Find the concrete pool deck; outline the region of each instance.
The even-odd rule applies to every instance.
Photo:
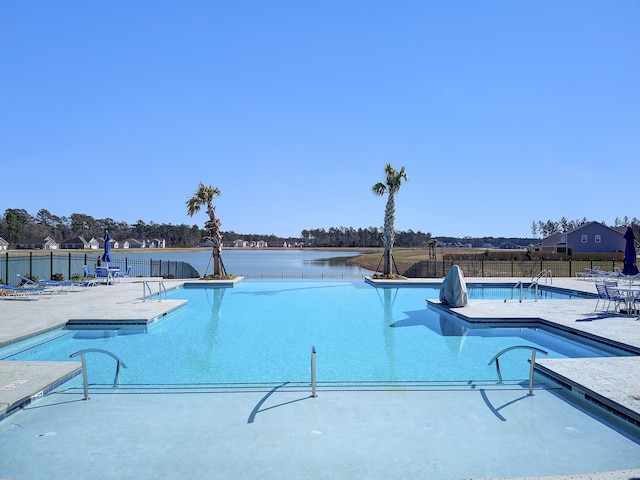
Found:
[[[250,432],[240,427],[231,441],[223,432],[234,427],[223,423],[215,437],[257,448],[256,441],[273,443],[262,455],[277,455],[288,449],[294,457],[299,444],[317,450],[319,460],[311,459],[307,471],[298,469],[295,473],[323,478],[380,477],[413,478],[418,472],[399,465],[410,461],[418,453],[405,445],[403,449],[388,439],[388,435],[404,435],[409,443],[416,434],[416,419],[408,412],[418,404],[429,404],[428,395],[440,395],[433,392],[319,392],[325,403],[319,404],[299,392],[264,394],[198,394],[171,396],[156,406],[158,396],[147,395],[144,403],[122,412],[122,418],[134,425],[142,422],[133,412],[143,416],[170,405],[177,412],[191,408],[190,401],[219,416],[222,411],[231,418],[238,415],[243,425],[263,424],[249,419],[263,419],[279,412],[285,404],[305,415],[299,418],[292,412],[286,413],[300,424],[301,430],[280,430],[276,425],[265,422],[271,431],[256,427]],[[179,300],[142,301],[143,283],[133,282],[95,288],[85,292],[72,292],[35,301],[12,300],[0,301],[0,345],[62,326],[70,319],[97,320],[137,320],[150,321],[181,305]],[[467,308],[451,309],[458,315],[477,322],[491,322],[506,318],[547,322],[640,350],[640,322],[634,317],[594,314],[595,299],[564,301],[560,300],[532,302],[472,300]],[[616,402],[634,415],[640,415],[640,357],[559,360],[538,358],[537,363],[590,392]],[[40,398],[42,392],[62,379],[79,372],[80,362],[7,362],[0,362],[0,416],[32,397]],[[69,415],[68,423],[80,422],[83,415],[111,416],[113,405],[118,396],[100,394],[83,403],[77,394],[64,402],[43,398],[22,410],[31,410],[41,403],[62,416]],[[166,442],[157,445],[156,435],[171,441],[171,435],[162,429],[144,424],[142,437],[127,430],[111,432],[122,458],[127,457],[129,469],[134,468],[136,459],[128,457],[121,444],[134,445],[142,460],[147,437],[150,448],[166,448]],[[271,465],[268,457],[252,459],[255,470],[246,470],[248,477],[292,478],[286,465]],[[210,445],[195,445],[204,454],[215,446],[220,462],[232,461],[235,450],[229,445],[202,433]],[[640,477],[640,469],[577,475],[564,478],[585,479],[618,479]],[[594,282],[574,279],[554,278],[553,286],[595,294]],[[354,442],[363,442],[366,437],[370,456],[348,462],[343,450]],[[45,432],[33,440],[35,452],[64,429],[63,423],[50,419],[57,433]],[[469,279],[468,283],[515,283],[521,279]],[[218,470],[224,479],[242,474],[242,469],[226,467]],[[175,478],[189,476],[185,466],[174,465]],[[23,413],[19,411],[4,421],[19,424]],[[327,444],[327,429],[341,433]],[[388,417],[388,421],[367,422],[368,417]],[[69,466],[77,465],[77,457],[70,450]],[[392,455],[398,460],[387,459],[376,467],[376,460]],[[168,289],[183,282],[164,281]],[[352,426],[351,431],[339,431],[344,423]],[[106,418],[115,427],[119,425],[118,418]],[[320,458],[334,458],[336,462],[321,463]],[[318,467],[326,470],[316,476]],[[119,478],[116,473],[104,478]],[[477,478],[486,478],[479,470]],[[233,408],[228,405],[233,395]],[[175,426],[176,434],[184,434]],[[171,467],[159,464],[158,469]],[[430,476],[423,471],[422,479]]]

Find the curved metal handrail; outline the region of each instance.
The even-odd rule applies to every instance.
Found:
[[[550,269],[544,269],[532,278],[532,283],[538,283],[541,278],[545,278],[545,283],[547,283],[547,279],[550,279],[551,284],[553,283],[553,279],[552,272]]]
[[[520,294],[519,297],[519,302],[522,303],[523,299],[523,285],[522,281],[518,281],[518,283],[512,287],[510,297],[510,299],[513,299],[513,291],[517,288],[519,287]]]
[[[102,353],[110,356],[117,361],[116,370],[114,380],[114,388],[117,387],[119,374],[120,370],[120,364],[123,368],[127,368],[125,363],[118,357],[114,354],[106,350],[94,348],[89,348],[74,353],[69,356],[69,358],[73,358],[80,355],[82,367],[83,377],[84,395],[84,399],[88,401],[88,388],[87,373],[85,357],[85,353],[95,352],[96,353]]]
[[[514,346],[506,348],[501,351],[492,358],[488,364],[489,366],[495,362],[499,381],[500,384],[503,383],[499,363],[499,357],[505,353],[512,350],[519,349],[526,349],[531,350],[532,354],[530,361],[529,389],[529,396],[533,396],[533,379],[535,360],[537,352],[542,353],[544,355],[548,355],[548,352],[538,348],[530,346]]]

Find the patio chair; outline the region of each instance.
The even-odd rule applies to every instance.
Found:
[[[595,284],[598,295],[598,300],[595,307],[594,311],[597,311],[599,303],[602,299],[603,307],[606,302],[606,308],[602,311],[609,311],[611,303],[614,302],[614,309],[617,310],[620,304],[626,302],[625,298],[615,293],[614,291],[610,290],[612,286],[613,287],[617,286],[617,282],[610,282],[606,283],[597,283]]]
[[[83,273],[85,278],[95,278],[95,275],[92,275],[87,265],[84,265],[83,268]]]
[[[116,280],[116,281],[120,281],[120,279],[129,279],[132,266],[128,265],[125,270],[126,271],[122,272],[119,270],[113,275]]]
[[[640,317],[640,291],[634,298],[632,304],[634,310]]]
[[[111,276],[107,267],[96,267],[95,270],[95,279],[98,281],[105,283],[110,284],[112,279]]]

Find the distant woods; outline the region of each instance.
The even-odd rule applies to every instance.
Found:
[[[129,238],[140,240],[165,239],[167,247],[180,248],[188,248],[197,247],[208,234],[205,230],[196,225],[186,225],[160,224],[152,221],[147,223],[139,219],[134,225],[108,218],[104,219],[96,219],[90,215],[74,213],[67,217],[54,215],[45,209],[40,209],[34,217],[23,209],[7,209],[0,218],[0,236],[8,241],[12,249],[20,240],[33,237],[50,237],[59,242],[82,235],[86,240],[103,237],[105,229],[110,231],[111,237],[119,241]],[[339,227],[306,229],[301,232],[299,237],[283,237],[272,234],[242,233],[230,230],[222,231],[225,247],[232,247],[235,240],[240,239],[249,242],[266,241],[270,247],[280,247],[284,245],[322,248],[327,247],[350,248],[383,247],[382,236],[383,232],[381,227],[354,228],[341,226]],[[436,239],[445,244],[461,244],[465,246],[482,247],[489,243],[498,245],[509,241],[523,246],[531,243],[533,239],[495,237],[445,237],[441,236]],[[427,247],[432,239],[431,232],[409,231],[395,231],[395,247]]]

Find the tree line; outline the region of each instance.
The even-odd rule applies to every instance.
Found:
[[[544,221],[540,220],[532,222],[531,229],[532,236],[536,238],[540,237],[543,238],[556,233],[563,233],[572,230],[590,222],[586,217],[575,220],[570,220],[563,216],[559,221],[554,221],[550,220]],[[630,219],[626,216],[622,217],[616,217],[613,223],[612,227],[622,227],[631,226],[636,233],[640,232],[640,220],[635,217]],[[600,221],[603,225],[607,225],[605,221]]]
[[[196,225],[178,225],[139,221],[133,224],[108,218],[98,219],[84,213],[74,213],[67,217],[54,215],[44,208],[40,210],[33,216],[23,209],[6,209],[0,220],[0,236],[8,241],[13,248],[21,240],[33,237],[51,237],[58,243],[81,235],[87,240],[104,237],[104,231],[108,230],[113,238],[121,241],[127,238],[144,239],[165,239],[167,247],[178,248],[188,248],[197,247],[208,232]],[[250,242],[265,241],[269,246],[296,245],[321,248],[326,247],[351,248],[383,247],[382,228],[374,227],[358,228],[339,226],[339,227],[303,229],[299,237],[284,237],[272,234],[242,233],[229,230],[222,232],[225,246],[231,246],[234,240],[240,239]],[[438,237],[438,241],[448,244],[461,244],[481,247],[488,243],[500,244],[508,241],[523,245],[531,243],[532,239],[482,237],[476,238]],[[406,231],[395,231],[395,245],[399,247],[427,247],[430,241],[435,240],[430,232],[414,231],[410,229]]]

